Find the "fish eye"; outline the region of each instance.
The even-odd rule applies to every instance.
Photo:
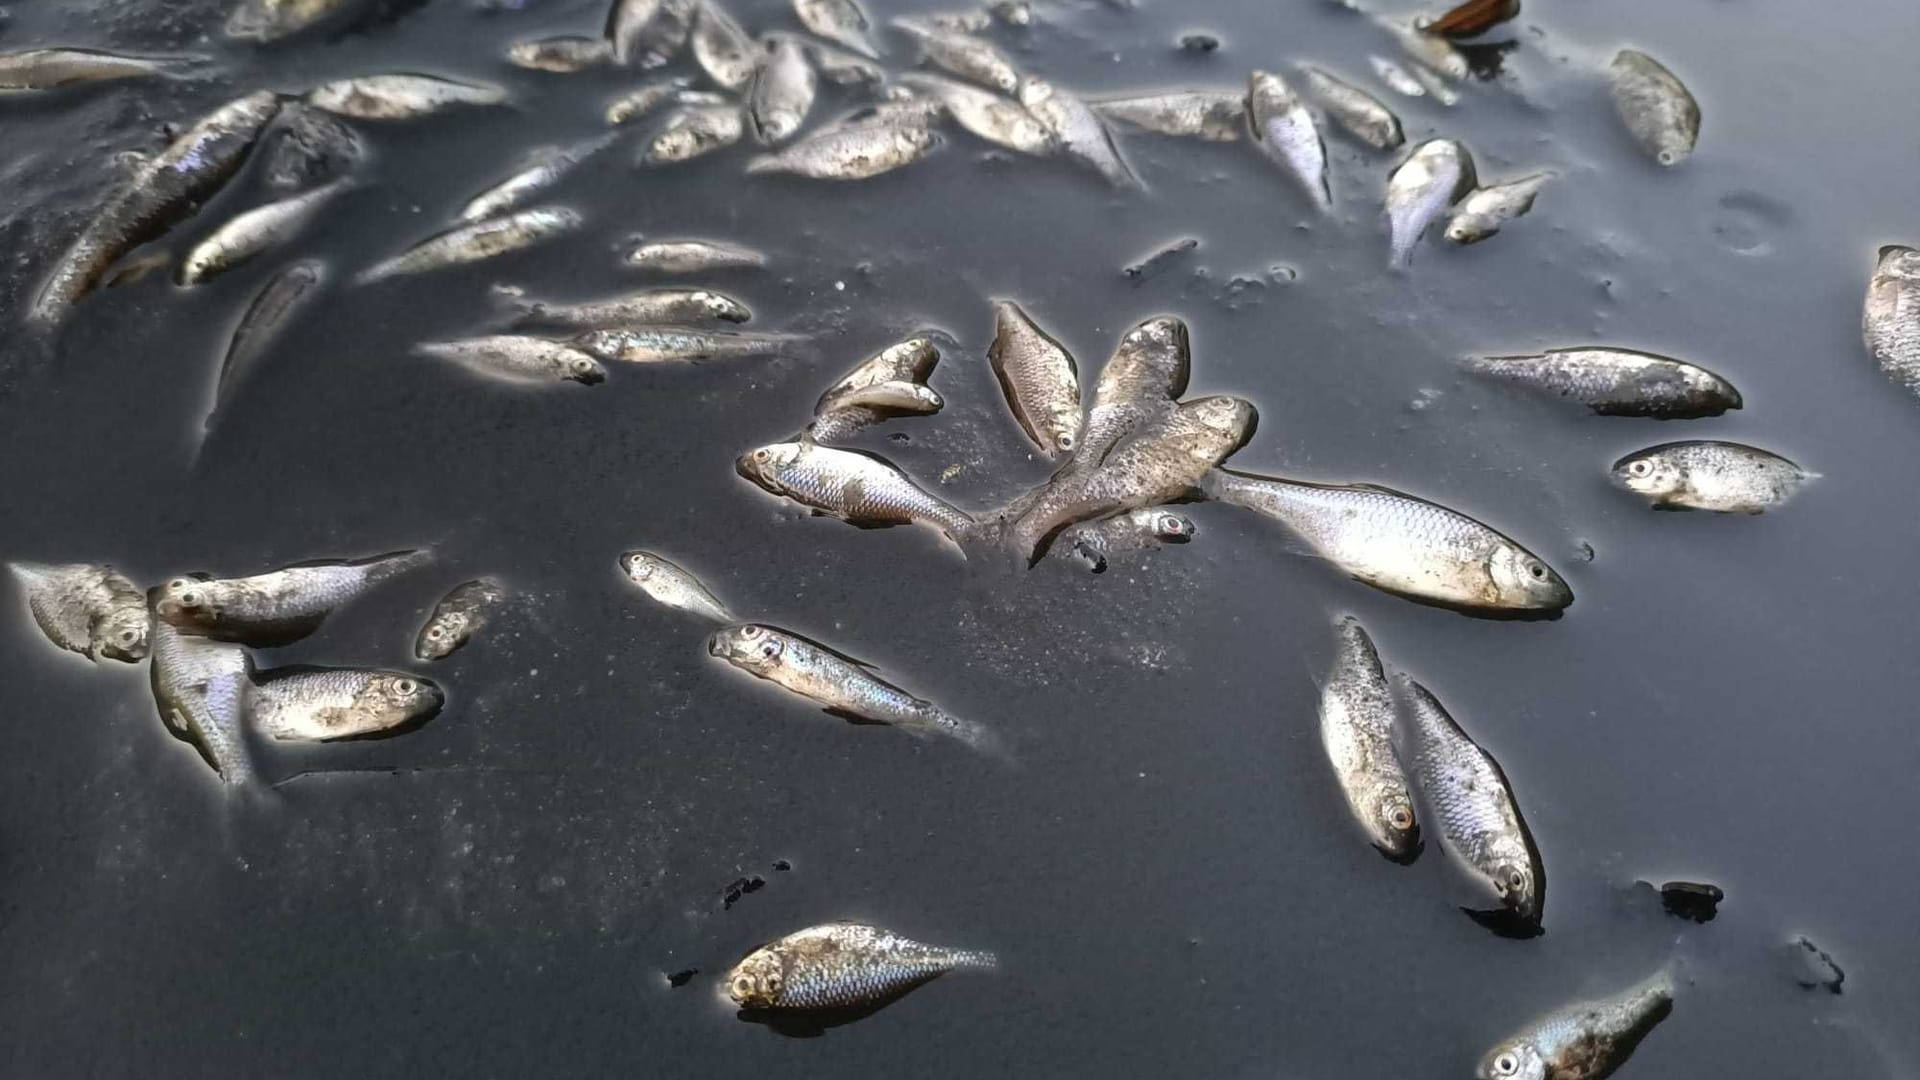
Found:
[[[1414,823],[1412,814],[1406,807],[1396,807],[1391,811],[1389,821],[1396,830],[1404,831],[1411,829]]]
[[[1493,1064],[1494,1070],[1498,1075],[1508,1076],[1516,1074],[1519,1068],[1519,1063],[1517,1057],[1511,1053],[1503,1053],[1496,1058]]]
[[[1643,459],[1634,461],[1629,465],[1628,470],[1629,474],[1635,477],[1646,477],[1652,470],[1651,463]]]
[[[1073,450],[1077,440],[1070,434],[1061,434],[1056,440],[1058,447],[1063,450]]]
[[[175,578],[168,582],[167,588],[172,590],[185,589],[191,582],[185,578]]]
[[[593,362],[585,359],[576,359],[572,364],[573,370],[583,374],[589,372],[593,369]]]
[[[761,632],[761,628],[756,625],[748,625],[741,628],[740,632],[740,636],[744,639],[750,640],[758,637]]]
[[[754,987],[752,981],[749,977],[742,975],[735,978],[732,983],[731,988],[735,999],[745,999],[752,996]]]
[[[118,635],[121,642],[129,645],[135,643],[138,639],[138,632],[130,629],[124,630]]]
[[[1514,892],[1519,892],[1525,887],[1525,879],[1521,872],[1517,870],[1509,871],[1507,880],[1509,891]]]
[[[412,695],[418,688],[417,683],[410,679],[402,679],[397,681],[394,685],[395,690],[402,695]]]
[[[179,593],[178,600],[182,605],[191,606],[197,605],[199,601],[198,595],[194,592],[190,591]]]
[[[755,462],[764,463],[771,459],[771,454],[769,450],[765,448],[761,448],[753,451],[752,458]]]
[[[779,645],[776,641],[769,640],[760,647],[760,652],[761,656],[767,659],[772,659],[778,656],[781,650]]]
[[[1662,166],[1672,165],[1676,159],[1676,155],[1671,151],[1662,150],[1656,155],[1656,159]]]
[[[1530,561],[1527,567],[1528,572],[1535,580],[1545,580],[1548,574],[1547,568],[1542,564],[1536,561]]]
[[[427,630],[427,637],[432,640],[439,640],[445,636],[445,631],[440,625],[434,625]]]

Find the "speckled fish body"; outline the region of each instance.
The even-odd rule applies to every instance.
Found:
[[[418,118],[462,107],[496,105],[507,102],[507,92],[496,86],[463,83],[431,76],[411,74],[385,74],[338,80],[315,87],[307,96],[308,103],[333,113],[358,119],[377,120],[398,120]]]
[[[175,736],[193,745],[226,785],[254,784],[257,777],[243,726],[249,680],[249,663],[244,649],[236,645],[189,636],[157,618],[152,627],[151,688],[161,719]]]
[[[187,634],[259,646],[285,644],[311,634],[333,610],[366,593],[381,582],[425,564],[431,558],[425,551],[410,550],[351,561],[323,561],[300,564],[260,575],[217,580],[203,575],[178,576],[152,592],[153,610],[160,620]]]
[[[1053,547],[1055,551],[1069,552],[1085,560],[1095,573],[1103,573],[1113,558],[1154,549],[1167,544],[1182,544],[1191,540],[1196,531],[1193,522],[1184,515],[1164,507],[1142,507],[1101,520],[1086,522],[1063,530]]]
[[[1664,970],[1640,984],[1612,997],[1567,1006],[1543,1017],[1487,1052],[1476,1071],[1480,1080],[1603,1080],[1622,1066],[1646,1035],[1671,1013],[1675,992],[1674,979]]]
[[[926,156],[939,142],[924,112],[911,111],[835,125],[816,132],[779,151],[753,158],[744,170],[749,174],[789,173],[814,179],[844,181],[868,179],[910,165]]]
[[[1689,157],[1697,141],[1701,116],[1699,106],[1687,88],[1671,71],[1645,53],[1630,49],[1620,51],[1610,64],[1611,94],[1621,119],[1639,146],[1661,166],[1675,166]]]
[[[414,354],[451,361],[481,375],[507,382],[532,385],[571,382],[583,385],[594,385],[605,381],[605,370],[593,355],[566,344],[531,336],[503,334],[450,341],[418,343],[413,348]]]
[[[365,283],[475,262],[522,250],[579,229],[584,221],[578,213],[570,209],[549,207],[519,211],[502,217],[460,226],[432,237],[362,273],[358,281]]]
[[[1387,184],[1386,211],[1390,226],[1391,261],[1397,267],[1410,263],[1414,248],[1432,225],[1446,215],[1450,208],[1476,185],[1476,174],[1471,154],[1463,144],[1451,139],[1434,139],[1421,144],[1391,173]]]
[[[266,250],[286,242],[310,223],[328,201],[344,190],[344,184],[337,183],[248,210],[232,218],[194,246],[182,260],[177,279],[183,285],[197,284],[249,261]]]
[[[798,19],[809,32],[842,45],[872,59],[878,59],[880,54],[870,38],[871,22],[857,0],[793,0],[793,8]]]
[[[1333,666],[1321,687],[1319,715],[1323,747],[1354,819],[1377,849],[1394,861],[1410,861],[1421,849],[1420,832],[1407,773],[1393,742],[1396,710],[1392,692],[1372,638],[1354,617],[1345,615],[1335,623],[1337,646]]]
[[[803,438],[766,445],[741,455],[735,466],[740,475],[773,494],[785,497],[812,509],[860,525],[875,526],[920,523],[935,527],[956,540],[968,535],[975,523],[967,513],[924,490],[891,464],[866,453],[817,445]]]
[[[1880,249],[1876,269],[1870,280],[1862,318],[1863,339],[1870,353],[1884,371],[1916,395],[1920,395],[1920,249],[1890,244]]]
[[[939,349],[928,338],[916,337],[895,344],[859,364],[824,392],[815,407],[815,420],[809,432],[816,442],[838,442],[865,428],[892,417],[906,415],[929,415],[942,409],[945,400],[925,383],[940,359]]]
[[[812,108],[817,90],[817,75],[798,43],[790,38],[777,38],[769,43],[760,59],[747,92],[747,114],[756,140],[769,146],[783,142],[798,132]]]
[[[1504,224],[1527,213],[1532,207],[1538,192],[1554,176],[1550,172],[1540,172],[1509,181],[1478,188],[1467,195],[1454,211],[1444,233],[1447,240],[1459,244],[1471,244],[1496,234]]]
[[[1092,106],[1101,116],[1140,130],[1166,135],[1224,142],[1239,140],[1247,129],[1245,94],[1230,90],[1189,90],[1095,101]]]
[[[1030,155],[1044,156],[1057,152],[1058,146],[1051,131],[1029,111],[1013,100],[952,79],[924,73],[906,73],[899,78],[901,82],[940,101],[963,129],[986,141]]]
[[[556,36],[515,42],[506,51],[507,59],[517,67],[559,74],[577,73],[610,63],[614,60],[612,44],[603,38],[576,36]]]
[[[641,156],[641,163],[652,166],[684,162],[731,146],[741,141],[747,131],[746,118],[738,104],[728,102],[720,105],[683,107],[670,116],[661,130],[651,138]]]
[[[1383,102],[1359,87],[1321,69],[1309,67],[1302,70],[1302,78],[1309,92],[1323,107],[1340,128],[1367,145],[1382,150],[1398,147],[1405,141],[1400,120]]]
[[[1742,396],[1726,379],[1698,365],[1651,353],[1601,346],[1550,349],[1544,353],[1470,358],[1464,366],[1469,371],[1515,383],[1582,404],[1599,414],[1677,419],[1713,416],[1742,406]]]
[[[47,564],[17,561],[6,564],[25,595],[32,618],[48,639],[61,648],[98,660],[103,656],[132,664],[148,656],[150,619],[145,594],[110,566],[91,564]]]
[[[626,258],[627,263],[638,268],[668,273],[692,273],[710,270],[761,267],[767,265],[764,253],[740,245],[714,241],[688,239],[644,243],[635,247]]]
[[[1280,76],[1267,71],[1254,71],[1250,77],[1247,101],[1247,114],[1255,144],[1287,172],[1322,210],[1330,209],[1332,204],[1324,142],[1311,110]]]
[[[725,606],[695,575],[663,556],[646,550],[633,550],[621,554],[620,565],[627,579],[653,600],[665,606],[689,612],[718,622],[729,623],[735,621]]]
[[[438,713],[444,702],[443,692],[433,682],[402,672],[338,668],[263,672],[247,694],[247,714],[256,731],[280,741],[326,741],[378,734],[425,721]]]
[[[1070,353],[1013,301],[999,300],[994,303],[996,334],[988,350],[989,361],[1016,422],[1038,448],[1053,458],[1070,455],[1077,449],[1084,422],[1077,365]]]
[[[414,655],[423,662],[444,659],[462,648],[490,623],[493,613],[506,600],[506,589],[495,580],[482,578],[458,584],[438,602],[416,636]]]
[[[979,38],[915,21],[902,19],[893,24],[909,34],[919,46],[926,61],[962,79],[1005,94],[1013,94],[1020,87],[1021,79],[1012,61],[996,47]]]
[[[796,339],[789,335],[707,330],[688,327],[640,326],[621,329],[591,330],[573,339],[573,346],[604,360],[634,363],[684,362],[711,359],[725,359],[778,356],[792,349]]]
[[[1758,514],[1783,504],[1812,476],[1792,461],[1756,447],[1721,441],[1683,441],[1654,446],[1622,458],[1610,469],[1610,477],[1616,485],[1648,497],[1655,506],[1729,513]]]
[[[883,1002],[949,971],[960,969],[994,969],[998,962],[992,953],[927,945],[874,926],[839,921],[803,929],[754,950],[726,974],[725,986],[734,1004],[746,1009],[787,1009],[812,1010],[853,1007]]]

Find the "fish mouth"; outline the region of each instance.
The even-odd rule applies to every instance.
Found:
[[[724,636],[724,632],[717,631],[710,635],[707,641],[707,650],[710,655],[716,657],[725,657],[729,651],[727,642]]]

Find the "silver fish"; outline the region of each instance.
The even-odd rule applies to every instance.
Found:
[[[970,535],[976,524],[970,515],[919,487],[893,465],[876,456],[860,452],[816,445],[807,438],[765,445],[741,455],[736,462],[737,473],[771,493],[857,525],[874,526],[920,523],[939,529],[955,541]]]
[[[1437,103],[1445,107],[1452,107],[1458,103],[1459,95],[1444,78],[1427,66],[1418,62],[1409,64],[1408,70],[1414,78],[1422,87],[1425,94]]]
[[[816,442],[830,443],[841,441],[862,429],[894,416],[933,414],[945,405],[940,395],[925,384],[941,357],[938,349],[928,338],[916,337],[894,344],[860,363],[824,392],[815,406],[815,420],[808,432]]]
[[[1548,349],[1545,353],[1471,358],[1464,365],[1468,371],[1517,383],[1585,405],[1598,414],[1678,419],[1714,416],[1743,406],[1742,396],[1726,379],[1697,365],[1656,354],[1601,346]]]
[[[443,659],[462,648],[491,621],[492,614],[507,598],[506,590],[495,580],[482,578],[461,583],[448,592],[436,605],[416,636],[414,655],[423,662]]]
[[[1060,343],[1038,326],[1016,302],[1005,300],[994,301],[996,332],[988,351],[989,361],[1015,420],[1037,447],[1054,458],[1073,454],[1083,427],[1079,378],[1074,358]]]
[[[760,60],[759,51],[751,37],[716,0],[700,0],[690,32],[691,49],[702,70],[719,85],[729,90],[739,90],[752,81]]]
[[[1078,471],[1098,465],[1121,439],[1151,420],[1170,414],[1176,400],[1186,391],[1191,370],[1191,347],[1186,323],[1172,316],[1158,316],[1141,322],[1126,333],[1098,377],[1091,405],[1069,468]]]
[[[145,594],[110,566],[90,564],[46,564],[18,561],[7,564],[26,598],[35,623],[53,644],[97,661],[103,656],[131,664],[145,658],[149,652],[149,619]]]
[[[1473,741],[1425,687],[1402,673],[1396,678],[1408,705],[1413,772],[1447,848],[1471,868],[1506,910],[1537,928],[1544,906],[1545,877],[1538,853],[1518,809],[1507,777],[1493,758]]]
[[[225,36],[236,40],[275,41],[299,33],[349,9],[366,6],[364,0],[241,0],[225,24]]]
[[[654,69],[669,63],[687,43],[696,14],[698,0],[615,0],[607,27],[607,37],[612,44],[616,61],[623,65],[636,64],[644,69]]]
[[[835,85],[877,88],[886,81],[888,73],[881,65],[859,54],[832,47],[811,39],[796,38],[808,59],[822,78]]]
[[[663,288],[632,293],[605,300],[580,303],[562,303],[514,300],[521,313],[513,322],[516,327],[541,326],[578,329],[655,325],[696,325],[715,322],[742,323],[751,320],[751,313],[742,303],[721,293],[705,289]]]
[[[569,149],[549,148],[531,154],[527,166],[473,197],[461,210],[458,221],[477,223],[510,211],[552,188],[569,175],[576,167],[609,144],[607,139],[597,139]]]
[[[668,273],[692,273],[718,269],[764,267],[767,261],[763,253],[743,246],[724,242],[688,239],[650,242],[638,245],[625,257],[628,263],[636,267]]]
[[[258,91],[224,105],[175,139],[165,151],[141,164],[125,187],[95,214],[43,284],[29,316],[44,325],[56,322],[71,306],[97,285],[107,269],[129,250],[163,234],[176,222],[190,215],[237,171],[249,149],[280,109],[280,98],[270,91]]]
[[[1492,236],[1507,222],[1525,214],[1531,209],[1538,192],[1555,175],[1550,172],[1538,172],[1510,181],[1478,188],[1466,196],[1455,210],[1444,232],[1446,239],[1457,244],[1471,244]]]
[[[1114,186],[1137,188],[1143,185],[1115,143],[1105,124],[1093,110],[1077,97],[1040,79],[1028,78],[1020,81],[1017,98],[1048,130],[1064,153],[1092,167]]]
[[[1317,554],[1362,582],[1419,600],[1474,610],[1557,611],[1573,602],[1572,591],[1552,568],[1503,534],[1463,514],[1416,497],[1374,485],[1333,486],[1215,470],[1200,485],[1208,498],[1264,513],[1287,527]]]
[[[499,218],[463,225],[434,236],[364,271],[357,280],[363,284],[397,276],[424,272],[478,261],[521,250],[580,228],[584,219],[576,212],[567,208],[548,207],[519,211]]]
[[[746,131],[746,122],[739,105],[728,103],[723,105],[683,108],[670,117],[663,128],[649,141],[641,157],[643,164],[656,165],[683,162],[739,143]]]
[[[857,0],[792,0],[792,6],[800,22],[809,32],[844,46],[872,59],[879,59],[880,53],[868,35],[872,24]]]
[[[509,100],[504,89],[491,85],[462,83],[431,76],[411,74],[386,74],[339,80],[320,85],[309,92],[306,100],[315,106],[337,114],[359,119],[388,120],[409,119],[431,115],[459,107],[498,105]]]
[[[1658,445],[1621,458],[1609,472],[1614,484],[1648,497],[1655,506],[1733,513],[1757,514],[1785,503],[1813,475],[1784,457],[1748,445],[1715,441],[1685,441]]]
[[[1338,643],[1333,667],[1321,688],[1319,713],[1322,744],[1351,811],[1372,844],[1393,861],[1409,862],[1421,852],[1421,837],[1406,771],[1394,746],[1396,705],[1371,635],[1351,616],[1343,616],[1334,624]]]
[[[1376,76],[1394,92],[1408,97],[1417,98],[1426,96],[1427,92],[1425,86],[1401,65],[1393,60],[1376,55],[1371,55],[1368,60]]]
[[[1247,113],[1255,144],[1299,183],[1321,210],[1332,208],[1332,201],[1328,178],[1325,146],[1316,121],[1302,99],[1277,74],[1256,70],[1250,76],[1247,101]]]
[[[1879,249],[1877,265],[1869,283],[1862,318],[1862,333],[1867,349],[1884,371],[1916,394],[1920,394],[1920,250],[1898,245],[1888,245]]]
[[[1678,164],[1691,154],[1697,141],[1701,117],[1698,104],[1682,82],[1670,71],[1647,54],[1626,48],[1617,54],[1610,65],[1611,92],[1616,109],[1631,135],[1646,153],[1664,167]]]
[[[1092,102],[1093,108],[1103,117],[1146,131],[1173,136],[1198,138],[1209,141],[1237,141],[1247,128],[1245,95],[1231,90],[1196,90],[1167,92]]]
[[[1399,119],[1384,103],[1364,90],[1319,68],[1307,67],[1302,69],[1303,79],[1309,91],[1339,126],[1360,141],[1377,149],[1391,149],[1402,145],[1404,137]]]
[[[612,44],[603,38],[567,35],[520,41],[510,45],[505,53],[508,61],[516,66],[528,69],[561,74],[575,73],[611,63],[614,58]]]
[[[153,622],[150,685],[161,720],[176,737],[192,744],[227,786],[253,785],[258,778],[246,740],[244,717],[250,665],[245,650],[237,645],[188,636],[164,621]]]
[[[728,623],[735,621],[732,615],[701,581],[690,572],[664,557],[649,551],[636,549],[623,553],[618,561],[627,579],[649,597],[662,605],[702,616],[717,622]]]
[[[203,574],[182,575],[151,591],[152,608],[158,619],[183,633],[262,647],[291,643],[313,633],[333,610],[365,594],[381,582],[425,564],[431,558],[425,551],[409,550],[349,561],[332,560],[303,563],[272,572],[243,578],[215,579]]]
[[[1604,1080],[1623,1065],[1647,1034],[1671,1013],[1676,988],[1671,973],[1664,970],[1635,987],[1611,997],[1567,1006],[1533,1022],[1524,1030],[1497,1045],[1484,1056],[1475,1075],[1482,1080]]]
[[[1446,78],[1457,81],[1466,78],[1469,73],[1469,66],[1464,55],[1446,38],[1382,17],[1375,21],[1388,33],[1409,57],[1420,64],[1437,72]]]
[[[1013,94],[1020,88],[1021,79],[1017,69],[1007,56],[991,44],[963,33],[943,29],[908,19],[896,19],[893,24],[914,38],[926,61],[960,78],[1006,94]]]
[[[324,265],[315,259],[292,263],[274,275],[255,296],[233,331],[217,378],[212,407],[202,425],[210,432],[236,387],[277,339],[280,332],[305,304],[317,296],[326,276]]]
[[[526,384],[555,384],[563,380],[592,386],[605,381],[605,370],[594,356],[578,348],[536,337],[517,335],[488,335],[474,338],[417,344],[412,351],[417,355],[451,361],[482,375],[508,382]]]
[[[0,90],[43,90],[84,83],[122,79],[166,75],[173,60],[122,55],[86,49],[45,48],[0,54]]]
[[[708,640],[708,652],[751,674],[823,705],[828,713],[850,719],[887,724],[922,737],[948,736],[982,751],[997,751],[997,744],[989,731],[879,678],[868,666],[797,634],[760,624],[734,624],[715,631]]]
[[[626,93],[610,101],[605,108],[604,117],[609,125],[622,125],[642,117],[669,101],[686,89],[686,79],[674,79],[653,82]]]
[[[871,178],[920,161],[939,141],[923,115],[868,120],[842,124],[820,130],[782,150],[754,158],[745,167],[748,174],[788,173],[814,179],[833,180],[858,180]]]
[[[402,672],[340,668],[302,669],[264,672],[247,693],[247,715],[255,730],[278,740],[326,741],[375,735],[422,723],[436,715],[444,704],[444,694],[434,682]]]
[[[324,111],[298,101],[283,107],[278,124],[268,136],[263,155],[262,170],[267,187],[280,191],[297,191],[318,188],[350,174],[368,155],[361,138],[341,120]]]
[[[1387,182],[1386,211],[1390,223],[1391,257],[1394,265],[1405,266],[1410,262],[1414,248],[1433,223],[1446,214],[1450,207],[1475,186],[1477,181],[1472,156],[1464,145],[1452,139],[1432,139],[1417,146],[1391,174]]]
[[[840,921],[807,928],[755,949],[726,974],[725,984],[730,998],[743,1009],[829,1009],[885,1002],[956,968],[994,970],[998,960],[990,953],[928,945],[908,939],[878,927]]]
[[[903,84],[926,93],[940,101],[963,129],[984,140],[1026,154],[1043,156],[1056,152],[1057,146],[1051,131],[1029,111],[1014,101],[967,84],[931,74],[907,73],[899,79]]]
[[[245,263],[267,249],[282,244],[306,227],[326,202],[338,195],[345,187],[340,181],[330,185],[249,210],[235,216],[193,247],[182,260],[176,277],[181,285],[193,285]]]
[[[589,331],[571,340],[574,346],[603,360],[636,363],[680,362],[701,360],[777,356],[790,350],[797,339],[785,334],[761,334],[680,327],[641,326],[618,329],[602,329]]]
[[[1142,507],[1101,520],[1079,524],[1062,531],[1052,550],[1074,553],[1087,562],[1095,574],[1105,572],[1112,557],[1152,549],[1168,544],[1182,544],[1191,540],[1197,530],[1189,517],[1164,507]]]
[[[817,76],[800,46],[791,38],[778,38],[768,43],[747,93],[747,112],[757,141],[769,145],[780,143],[797,133],[811,110],[817,90]]]

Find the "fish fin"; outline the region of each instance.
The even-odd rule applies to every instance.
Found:
[[[1352,489],[1369,491],[1401,498],[1412,499],[1423,502],[1428,501],[1409,493],[1388,486],[1375,483],[1368,482],[1349,485]]]
[[[812,646],[821,651],[870,672],[878,673],[881,669],[877,665],[811,639],[806,639]]]
[[[870,718],[837,706],[827,706],[822,709],[827,714],[857,725],[870,726],[887,726],[887,722]]]

